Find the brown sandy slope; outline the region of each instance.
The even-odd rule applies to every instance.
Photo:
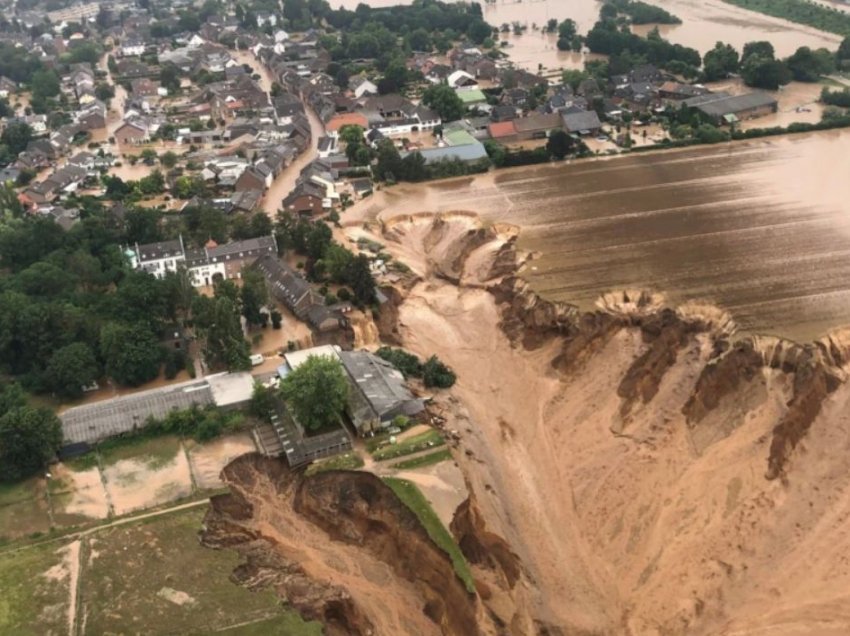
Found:
[[[580,316],[568,307],[550,305],[528,293],[521,281],[502,278],[513,237],[490,230],[484,242],[475,221],[464,215],[396,220],[384,228],[390,247],[423,277],[398,308],[397,334],[402,344],[423,356],[436,352],[458,372],[459,381],[450,398],[441,400],[451,426],[462,432],[463,466],[487,529],[505,538],[523,565],[528,616],[515,616],[513,633],[531,633],[533,622],[553,633],[789,634],[850,632],[850,473],[847,469],[850,440],[850,388],[841,383],[846,349],[840,338],[806,348],[773,339],[756,339],[730,345],[728,316],[692,306],[678,312],[659,309],[655,300],[634,295],[606,300],[606,312]]]
[[[805,346],[773,338],[735,339],[732,318],[716,308],[695,303],[671,309],[660,296],[634,291],[606,294],[592,313],[539,299],[517,275],[524,262],[516,253],[513,227],[484,227],[470,214],[400,216],[384,223],[377,238],[415,274],[392,290],[376,324],[383,341],[397,343],[425,357],[435,353],[457,371],[457,386],[436,396],[433,409],[458,444],[454,451],[471,493],[450,526],[473,569],[478,595],[469,595],[453,574],[447,558],[429,540],[407,510],[376,477],[363,473],[326,473],[308,479],[286,472],[279,463],[244,456],[227,467],[223,475],[234,494],[214,500],[202,541],[213,547],[236,547],[246,560],[233,577],[247,586],[272,586],[307,617],[324,621],[330,634],[548,634],[850,634],[850,391],[843,366],[850,357],[850,337],[844,332]]]

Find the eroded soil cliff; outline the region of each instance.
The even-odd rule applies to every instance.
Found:
[[[378,479],[359,473],[332,473],[305,480],[259,459],[241,460],[224,471],[235,494],[214,501],[204,539],[209,545],[236,547],[247,559],[234,576],[246,585],[270,585],[308,616],[325,621],[331,634],[633,634],[850,633],[850,470],[850,393],[843,368],[850,357],[850,336],[840,333],[804,346],[775,338],[737,337],[731,316],[710,305],[667,306],[660,295],[631,290],[605,295],[593,313],[538,297],[523,280],[514,227],[484,227],[470,214],[400,216],[384,223],[376,237],[414,273],[394,291],[377,323],[382,339],[426,356],[436,353],[458,372],[458,385],[437,397],[433,407],[460,439],[454,452],[472,496],[457,512],[451,528],[475,575],[477,595],[467,594],[440,553]]]

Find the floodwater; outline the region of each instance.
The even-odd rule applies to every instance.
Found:
[[[523,274],[543,296],[575,303],[590,310],[601,293],[626,288],[646,288],[665,293],[672,304],[692,300],[711,302],[731,311],[741,330],[807,340],[850,322],[850,183],[849,131],[832,131],[614,158],[521,168],[426,185],[405,185],[383,190],[345,214],[347,222],[361,216],[390,216],[421,211],[471,210],[494,222],[506,222],[521,226],[520,247],[537,254]]]
[[[836,48],[841,40],[839,36],[736,7],[721,0],[647,0],[652,4],[661,6],[680,18],[683,24],[660,26],[660,32],[670,41],[695,48],[703,53],[711,49],[718,40],[731,44],[740,52],[745,43],[756,40],[772,41],[778,56],[788,56],[801,46]],[[492,4],[482,4],[485,19],[493,26],[518,22],[529,28],[521,37],[502,33],[499,39],[508,41],[509,45],[505,50],[516,64],[531,71],[536,71],[541,63],[545,69],[564,68],[582,68],[584,60],[581,55],[558,51],[555,45],[556,38],[542,33],[532,27],[542,28],[549,19],[563,20],[569,17],[576,22],[579,32],[585,34],[597,20],[601,3],[597,0],[533,0],[522,2],[514,0],[497,0]],[[366,4],[375,7],[409,4],[411,0],[367,0]],[[343,6],[353,11],[362,0],[330,0],[333,7]],[[649,25],[635,28],[636,32],[644,34],[653,27]]]

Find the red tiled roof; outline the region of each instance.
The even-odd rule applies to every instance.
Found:
[[[506,121],[504,122],[490,123],[488,127],[489,128],[490,136],[495,139],[502,137],[507,137],[516,134],[516,129],[513,121]]]
[[[344,113],[335,116],[329,120],[326,126],[326,131],[336,131],[347,125],[358,125],[365,129],[368,129],[368,120],[362,113]]]

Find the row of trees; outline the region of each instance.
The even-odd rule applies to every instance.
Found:
[[[824,48],[814,50],[804,46],[797,49],[794,54],[783,60],[776,59],[773,45],[765,40],[746,43],[740,56],[731,45],[717,42],[714,48],[706,53],[704,59],[703,77],[707,81],[722,79],[733,73],[740,73],[746,84],[753,87],[774,90],[792,80],[804,82],[813,82],[835,70],[838,56]]]

